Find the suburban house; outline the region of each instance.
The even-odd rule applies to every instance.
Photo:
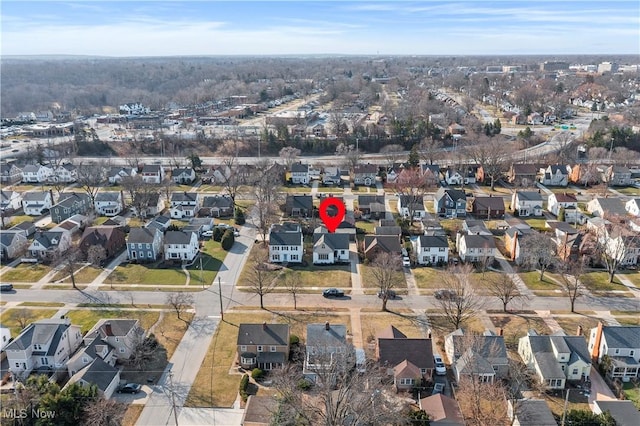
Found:
[[[421,228],[425,236],[426,235],[444,235],[446,234],[443,227],[438,219],[424,218],[421,221]]]
[[[26,165],[22,170],[22,182],[27,183],[43,183],[47,181],[48,177],[52,175],[53,171],[51,168],[38,164],[34,165]]]
[[[418,219],[421,218],[426,217],[427,213],[424,204],[424,200],[422,195],[400,195],[397,202],[397,206],[399,214],[406,218],[411,216]]]
[[[199,249],[198,235],[194,232],[172,231],[166,231],[164,238],[164,256],[165,260],[171,260],[192,261],[198,253]]]
[[[196,179],[196,174],[194,168],[174,168],[172,171],[172,181],[176,184],[192,184]]]
[[[640,216],[640,198],[635,198],[628,200],[625,205],[625,208],[630,215],[638,217]]]
[[[144,193],[137,193],[134,198],[131,208],[132,214],[139,217],[148,217],[157,215],[164,210],[165,207],[164,200],[159,192],[148,192]]]
[[[285,211],[288,216],[297,217],[311,217],[313,214],[313,197],[310,195],[287,195],[285,203]]]
[[[424,164],[420,166],[421,170],[424,180],[425,184],[429,186],[438,186],[440,183],[440,166],[435,164]]]
[[[507,378],[509,370],[508,357],[503,335],[496,335],[490,331],[485,331],[482,335],[469,333],[465,334],[461,328],[445,336],[445,352],[451,362],[452,370],[458,382],[462,376],[471,376],[483,382],[493,383],[495,380]]]
[[[566,193],[551,193],[548,198],[548,205],[547,210],[553,214],[557,217],[559,215],[561,207],[565,209],[565,217],[566,215],[566,209],[578,209],[578,203],[575,194]]]
[[[66,163],[58,166],[53,169],[51,175],[47,179],[48,182],[57,183],[69,183],[76,182],[78,178],[78,174],[76,166],[70,163]]]
[[[496,246],[493,236],[481,235],[475,235],[463,234],[457,233],[457,250],[461,260],[464,262],[479,262],[489,264],[492,262],[496,254]]]
[[[458,403],[455,399],[444,395],[440,393],[419,399],[419,408],[429,414],[429,424],[436,426],[440,425],[445,426],[463,426],[466,424]]]
[[[141,174],[142,180],[146,183],[156,184],[160,184],[164,179],[164,168],[160,165],[155,165],[145,165],[142,169]]]
[[[365,218],[371,218],[376,219],[385,218],[386,212],[385,195],[359,195],[357,201],[357,209],[361,214]]]
[[[50,209],[51,220],[55,223],[59,223],[77,214],[84,214],[92,208],[91,200],[88,194],[71,192],[73,193],[64,193],[60,194],[57,204],[53,205]]]
[[[69,232],[61,231],[44,231],[36,233],[32,242],[28,249],[29,253],[35,258],[42,260],[51,260],[67,251],[71,245],[71,237]]]
[[[119,110],[120,114],[131,115],[142,115],[150,113],[150,108],[146,107],[140,102],[134,102],[125,104],[119,106]]]
[[[511,227],[505,231],[504,240],[506,254],[509,260],[514,261],[519,265],[522,259],[521,241],[529,235],[536,233],[531,227],[525,224],[519,224]]]
[[[453,135],[460,135],[465,134],[466,131],[464,126],[463,126],[455,122],[450,124],[447,128],[447,133]]]
[[[17,230],[3,230],[0,234],[0,243],[1,259],[5,261],[16,258],[24,252],[28,246],[28,241],[21,231]]]
[[[568,336],[563,334],[545,335],[539,335],[533,330],[529,330],[526,336],[520,338],[518,344],[518,353],[528,368],[533,372],[544,386],[549,389],[564,389],[566,380],[576,381],[589,377],[591,368],[591,360],[586,342],[582,335],[574,336]]]
[[[111,191],[109,192],[99,192],[95,195],[94,204],[96,213],[102,216],[112,217],[118,215],[124,208],[124,204],[122,192]]]
[[[15,211],[21,208],[22,204],[22,198],[21,194],[15,191],[9,190],[2,190],[0,193],[0,212],[7,214]]]
[[[453,167],[448,167],[444,173],[444,177],[447,184],[450,185],[459,186],[466,182],[465,181],[462,173],[456,169],[452,168]]]
[[[243,323],[239,325],[237,341],[237,351],[240,366],[248,371],[257,368],[266,371],[283,367],[287,362],[289,358],[290,342],[289,344],[290,332],[289,324],[267,324],[266,322],[261,324],[251,324]]]
[[[405,165],[396,163],[387,168],[385,180],[387,184],[393,184],[397,182],[398,177],[402,171],[402,170],[404,166]]]
[[[11,330],[7,327],[1,324],[0,325],[0,352],[4,352],[4,350],[7,344],[11,341],[12,341],[11,334]]]
[[[434,366],[431,338],[409,338],[395,327],[391,325],[378,333],[376,341],[376,359],[381,368],[389,375],[394,376],[394,384],[398,390],[409,390],[422,384],[422,380],[431,378]]]
[[[292,184],[300,184],[305,185],[310,182],[309,169],[308,164],[304,164],[300,162],[292,164],[290,168],[290,178]]]
[[[601,321],[597,327],[590,330],[588,348],[590,352],[592,361],[604,365],[607,376],[611,378],[618,378],[626,383],[631,379],[640,377],[640,326],[604,326]]]
[[[307,324],[305,360],[303,367],[303,375],[308,379],[314,382],[318,380],[322,380],[322,375],[325,370],[334,371],[341,371],[349,368],[350,360],[353,356],[351,347],[347,342],[347,329],[345,325],[341,324],[331,324],[327,322],[323,324],[319,323]]]
[[[199,216],[222,217],[229,217],[234,215],[234,208],[233,201],[230,196],[222,195],[216,195],[212,196],[203,196],[202,205],[198,213]]]
[[[313,264],[326,264],[349,263],[350,259],[349,242],[349,237],[347,234],[337,233],[331,233],[326,232],[322,233],[314,233],[313,238]]]
[[[616,426],[637,426],[640,415],[639,409],[634,405],[633,401],[627,400],[594,400],[592,410],[594,414],[601,414],[607,411],[615,421]]]
[[[324,167],[322,177],[322,183],[325,185],[340,185],[342,182],[340,171],[338,167]]]
[[[511,165],[510,169],[507,176],[507,179],[509,183],[515,186],[524,187],[530,187],[534,185],[536,181],[536,177],[538,173],[539,167],[535,164],[525,164],[517,163]]]
[[[611,186],[630,186],[633,182],[631,170],[627,167],[623,166],[614,165],[610,166],[605,166],[604,168],[598,167],[598,169],[601,173],[602,181],[607,183]]]
[[[298,263],[302,262],[304,253],[303,248],[303,239],[302,230],[299,224],[291,222],[284,222],[286,223],[272,225],[269,234],[269,260],[273,263]]]
[[[80,370],[73,374],[71,374],[69,379],[63,390],[72,384],[77,383],[84,387],[94,385],[97,387],[99,395],[109,399],[115,393],[120,385],[120,370],[104,360],[102,356],[108,357],[113,352],[108,350],[108,346],[95,344],[88,348],[89,353],[96,355],[91,359],[86,366],[80,367]],[[79,354],[81,360],[90,359],[86,355],[87,351]],[[96,352],[96,347],[100,350]],[[115,363],[115,359],[110,361]]]
[[[52,193],[49,191],[30,191],[23,194],[22,203],[23,210],[26,215],[35,216],[39,216],[49,210],[53,205]]]
[[[366,164],[362,165],[356,165],[354,168],[354,177],[353,181],[354,185],[375,186],[376,184],[376,179],[378,172],[378,167],[373,164]]]
[[[365,258],[371,261],[380,253],[388,253],[400,256],[402,252],[402,247],[400,241],[397,235],[365,235],[364,240],[364,254]]]
[[[163,233],[171,226],[172,219],[170,217],[163,215],[159,215],[152,218],[148,223],[144,225],[147,228],[155,228],[159,230]]]
[[[199,193],[195,192],[188,192],[174,192],[171,194],[170,207],[170,212],[171,218],[180,219],[188,219],[196,216],[199,206],[200,199],[199,198]]]
[[[128,259],[131,261],[136,261],[141,263],[148,262],[153,262],[157,260],[162,250],[163,235],[160,230],[153,228],[142,228],[132,228],[129,233],[127,240],[127,247]]]
[[[568,186],[568,179],[570,171],[570,167],[566,165],[550,165],[546,168],[540,168],[540,184],[547,186],[561,186],[565,187]]]
[[[545,400],[539,399],[520,399],[515,404],[515,408],[512,401],[508,399],[507,415],[512,421],[511,426],[557,426],[557,422],[553,414]]]
[[[625,217],[628,213],[625,207],[625,203],[619,198],[615,197],[613,198],[595,198],[587,203],[587,213],[603,218],[605,215],[610,216],[618,216]]]
[[[78,246],[86,259],[90,248],[96,246],[104,248],[106,259],[109,259],[121,251],[126,246],[126,237],[124,231],[120,227],[112,226],[95,226],[86,228]]]
[[[5,347],[10,371],[17,376],[24,379],[34,370],[57,371],[66,369],[66,364],[72,355],[80,345],[82,341],[82,335],[80,326],[71,324],[68,318],[62,319],[45,319],[34,322],[25,327],[17,337]]]
[[[15,165],[11,163],[0,162],[0,183],[7,185],[19,182],[23,179],[23,171]]]
[[[121,361],[127,360],[131,358],[137,345],[144,339],[145,333],[137,319],[125,319],[103,318],[98,321],[86,334],[83,339],[85,344],[89,344],[95,340],[99,340],[111,346],[114,350],[114,356]]]
[[[113,185],[120,184],[124,178],[137,176],[137,172],[135,168],[127,167],[111,167],[107,174],[107,178],[109,183]]]
[[[416,246],[416,262],[420,265],[444,265],[448,263],[449,249],[448,239],[446,235],[422,235],[417,237]]]
[[[227,182],[231,176],[231,169],[226,165],[220,165],[218,166],[210,167],[201,175],[201,179],[203,183],[216,184],[223,184]]]
[[[9,229],[9,231],[14,231],[18,232],[26,238],[28,238],[35,234],[36,230],[35,222],[31,221],[22,221]]]
[[[437,191],[434,197],[434,209],[440,217],[453,218],[462,217],[466,217],[466,211],[467,199],[464,191],[452,189],[445,189],[444,187],[440,187]]]
[[[500,219],[504,218],[505,210],[504,203],[502,197],[494,197],[490,196],[488,197],[474,197],[471,202],[471,212],[475,217],[488,220],[493,219]]]
[[[481,220],[471,219],[465,219],[462,226],[463,231],[470,235],[485,235],[489,236],[493,235],[491,231],[486,227],[485,221]]]
[[[517,191],[512,194],[511,206],[510,206],[516,216],[524,217],[533,216],[543,216],[543,197],[538,191]]]

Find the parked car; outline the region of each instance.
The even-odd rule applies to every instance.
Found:
[[[441,356],[438,354],[434,354],[434,359],[435,371],[437,375],[446,375],[446,368]]]
[[[134,383],[128,383],[118,388],[118,393],[131,393],[135,394],[140,392],[142,387],[140,384]]]
[[[435,298],[439,300],[453,300],[457,297],[457,293],[453,290],[447,289],[443,289],[436,291],[434,294]]]
[[[387,289],[386,291],[381,290],[377,292],[378,298],[383,298],[383,297],[386,292],[387,298],[388,299],[395,299],[398,297],[396,292],[395,291],[391,289]]]
[[[325,298],[336,297],[344,297],[344,291],[336,288],[328,288],[323,291],[323,295]]]
[[[405,256],[404,256],[402,260],[403,267],[410,267],[411,265],[409,257]]]
[[[445,386],[445,384],[443,383],[435,383],[434,386],[434,388],[432,392],[432,395],[435,395],[439,393],[443,393]]]
[[[240,235],[240,233],[238,228],[234,228],[234,237],[239,237]]]
[[[211,230],[206,230],[208,231],[204,231],[202,234],[203,237],[212,237],[213,235],[213,231]]]
[[[13,289],[13,284],[7,283],[3,284],[0,284],[0,291],[4,292],[7,291],[12,291]]]

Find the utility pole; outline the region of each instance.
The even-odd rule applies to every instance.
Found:
[[[222,300],[221,283],[220,276],[218,276],[218,281],[219,295],[220,309],[220,313],[222,321],[224,321],[223,304]]]
[[[565,422],[567,410],[568,401],[570,389],[567,389],[564,406],[562,418],[561,422],[561,426],[565,426]]]
[[[178,417],[176,408],[175,397],[175,393],[172,380],[173,376],[173,374],[171,370],[169,372],[169,380],[170,388],[172,403],[172,408],[174,415],[175,425],[178,426]]]

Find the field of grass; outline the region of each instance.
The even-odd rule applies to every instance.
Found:
[[[636,408],[640,409],[640,387],[639,387],[631,382],[627,383],[623,383],[623,391],[625,395],[626,399],[632,401],[636,407]]]
[[[625,313],[630,315],[616,315],[615,318],[621,325],[628,326],[640,326],[640,312],[636,312],[635,314],[632,312]]]
[[[51,271],[51,267],[40,264],[20,263],[19,265],[0,275],[0,281],[5,282],[37,282],[48,273]]]
[[[186,276],[182,270],[173,268],[159,269],[156,267],[158,262],[151,264],[122,264],[115,269],[105,280],[105,284],[133,284],[156,285],[184,285],[186,281]]]
[[[22,322],[25,326],[35,321],[42,319],[50,319],[59,310],[55,309],[40,309],[18,308],[14,308],[4,311],[0,316],[0,322],[6,327],[10,328],[12,336],[17,336],[23,328],[20,323]]]
[[[113,310],[85,309],[70,310],[67,315],[73,324],[80,326],[83,334],[92,328],[99,319],[104,318],[139,319],[140,325],[144,330],[148,330],[158,319],[161,314],[157,311],[127,310],[121,310],[117,309]]]
[[[609,277],[607,272],[589,272],[584,274],[580,278],[581,282],[592,292],[603,292],[609,291],[620,290],[624,291],[628,289],[625,287],[617,277],[614,277],[613,283],[609,283]]]
[[[640,196],[640,188],[630,187],[625,187],[623,188],[615,188],[616,191],[628,196]]]
[[[22,302],[18,305],[21,307],[52,307],[50,308],[57,307],[64,307],[66,303],[52,302]]]
[[[620,275],[622,276],[633,283],[636,287],[640,287],[640,271],[636,270],[637,271],[629,271],[619,272],[615,275]]]
[[[544,218],[525,218],[524,220],[530,227],[539,231],[543,231],[547,228],[545,228],[546,219]]]
[[[421,267],[412,269],[413,274],[416,282],[417,287],[421,289],[437,289],[442,288],[442,274],[446,274],[444,270],[430,267]]]
[[[374,230],[377,225],[376,221],[359,220],[357,221],[356,222],[356,227],[364,229],[364,231],[368,234],[373,234]]]
[[[181,317],[185,319],[185,320],[178,319],[175,310],[171,312],[164,312],[154,330],[154,334],[157,340],[165,349],[167,353],[167,359],[171,358],[188,327],[188,323],[184,321],[190,321],[193,319],[194,314],[189,312],[181,314]],[[147,320],[150,321],[151,317]]]
[[[187,268],[190,272],[190,285],[202,286],[203,284],[207,286],[212,283],[227,253],[221,247],[220,243],[213,240],[212,238],[204,242],[202,251],[200,255],[201,263],[199,259],[196,259],[195,263]]]
[[[559,316],[555,317],[555,318],[559,325],[560,325],[567,335],[576,335],[578,328],[578,326],[582,326],[582,335],[588,338],[588,334],[591,328],[595,328],[600,320],[593,316],[584,316],[580,315],[571,317]]]
[[[544,276],[542,281],[540,281],[540,271],[530,271],[528,272],[522,272],[518,274],[525,283],[529,289],[534,290],[539,290],[550,291],[559,290],[560,286],[552,278],[552,274],[545,272]]]
[[[350,265],[325,265],[327,266],[309,264],[307,267],[299,266],[291,266],[283,269],[281,274],[278,277],[279,285],[283,285],[285,279],[293,273],[304,287],[324,287],[351,288],[351,282]]]
[[[373,275],[372,269],[373,267],[369,265],[360,265],[361,279],[363,288],[379,288]],[[407,287],[406,280],[402,271],[398,271],[395,275],[393,280],[395,289],[406,289]]]
[[[366,343],[374,343],[376,336],[390,325],[394,326],[409,338],[425,338],[424,334],[417,321],[417,317],[410,315],[400,315],[395,313],[385,312],[377,313],[361,313],[361,320],[363,341]]]
[[[87,266],[84,264],[76,264],[76,271],[74,274],[74,278],[76,283],[80,283],[89,284],[102,272],[103,269],[92,266]],[[56,273],[50,282],[72,283],[70,275],[65,271],[67,270],[63,270]]]

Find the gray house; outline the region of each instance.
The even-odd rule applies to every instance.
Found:
[[[148,262],[153,262],[157,260],[162,250],[162,245],[163,235],[161,231],[155,228],[133,228],[130,231],[127,241],[127,248],[128,258],[132,261],[137,261],[141,263]]]
[[[445,336],[445,351],[452,364],[452,370],[458,382],[462,376],[473,376],[484,382],[493,383],[496,379],[506,378],[508,374],[508,358],[503,336],[487,331],[481,335],[466,334],[461,328]]]
[[[444,187],[440,187],[434,197],[434,206],[435,210],[440,217],[454,218],[466,216],[466,208],[467,202],[465,193],[463,191],[451,189],[445,189]]]
[[[303,374],[306,378],[315,382],[324,370],[338,370],[347,369],[347,361],[351,354],[351,348],[348,344],[346,338],[347,330],[345,325],[341,324],[331,324],[327,322],[324,324],[307,324],[307,331],[306,354],[303,369]]]
[[[64,193],[60,195],[58,203],[51,207],[50,212],[52,222],[59,223],[77,214],[86,214],[92,207],[91,200],[88,194],[72,192],[74,193]]]

